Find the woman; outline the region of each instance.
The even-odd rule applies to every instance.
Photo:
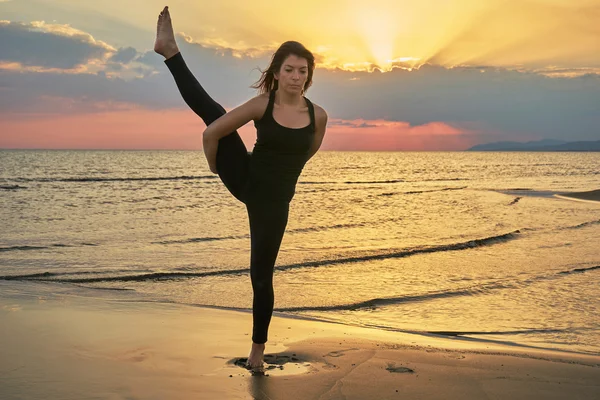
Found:
[[[326,131],[327,113],[320,107],[313,104],[302,95],[311,86],[314,67],[314,56],[298,42],[285,42],[274,54],[269,67],[253,87],[259,90],[260,94],[228,113],[207,94],[188,69],[175,42],[168,6],[159,14],[155,51],[165,57],[165,62],[171,72],[184,99],[191,109],[203,119],[207,126],[203,134],[203,147],[211,171],[218,174],[225,185],[232,194],[246,205],[250,224],[251,248],[251,278],[254,295],[253,302],[253,327],[252,346],[248,360],[248,368],[260,368],[263,364],[265,345],[274,302],[273,285],[274,266],[287,223],[289,204],[294,195],[296,182],[305,164],[319,149]],[[236,130],[253,119],[257,130],[257,139],[252,155],[248,154],[246,148]]]

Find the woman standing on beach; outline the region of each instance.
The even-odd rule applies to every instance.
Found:
[[[287,223],[290,202],[294,196],[296,182],[305,164],[319,149],[326,131],[327,114],[321,107],[314,105],[303,96],[312,83],[312,78],[315,65],[313,54],[298,42],[286,42],[274,53],[270,65],[253,87],[259,90],[260,94],[228,113],[207,94],[186,66],[175,41],[169,10],[166,6],[158,17],[157,36],[154,50],[165,57],[165,62],[172,74],[183,98],[193,111],[203,119],[207,127],[203,134],[203,147],[211,171],[218,174],[229,191],[246,205],[250,224],[251,248],[250,272],[254,296],[253,301],[253,325],[252,346],[248,360],[248,367],[255,368],[262,366],[267,335],[274,304],[273,281],[274,266]],[[257,130],[257,139],[252,155],[248,154],[245,146],[236,130],[253,119]]]

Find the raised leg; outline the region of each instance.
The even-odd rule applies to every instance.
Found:
[[[184,100],[195,113],[202,118],[207,126],[226,113],[225,109],[213,99],[203,88],[188,68],[177,46],[173,32],[172,25],[168,8],[165,8],[159,16],[157,27],[157,36],[155,44],[155,51],[166,58],[165,63],[174,77],[177,86]],[[221,179],[230,192],[241,201],[244,201],[244,189],[248,178],[249,156],[247,150],[237,131],[235,131],[220,139],[217,152],[217,170]]]

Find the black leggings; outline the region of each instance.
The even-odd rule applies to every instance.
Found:
[[[273,310],[274,302],[273,279],[274,266],[287,223],[289,207],[288,202],[270,202],[246,201],[244,194],[248,178],[250,157],[244,144],[237,132],[233,132],[219,140],[217,155],[217,171],[226,188],[239,200],[246,204],[250,224],[251,250],[250,272],[254,296],[253,301],[253,342],[260,344],[267,342],[267,333]],[[172,74],[183,99],[196,114],[201,117],[207,126],[224,114],[225,110],[208,95],[187,67],[180,53],[165,61]]]

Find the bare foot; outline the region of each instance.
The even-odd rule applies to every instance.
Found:
[[[156,39],[154,47],[154,51],[168,59],[177,54],[179,50],[175,40],[171,19],[168,7],[165,7],[160,14],[158,18]]]
[[[252,346],[250,354],[248,358],[248,368],[255,369],[263,367],[264,361],[264,356],[265,344],[260,344],[252,343]]]

